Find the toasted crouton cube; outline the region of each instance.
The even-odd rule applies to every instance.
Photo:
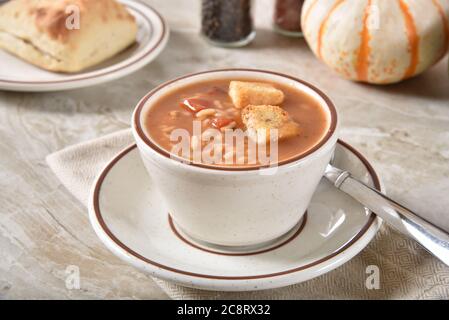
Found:
[[[242,121],[248,130],[249,137],[259,143],[268,142],[271,140],[283,140],[300,134],[300,130],[299,125],[293,121],[285,110],[277,106],[267,105],[249,105],[241,112]],[[277,130],[277,135],[273,132],[273,128]]]
[[[249,105],[280,105],[284,100],[284,94],[281,90],[277,89],[271,85],[266,83],[251,82],[231,81],[229,89],[229,95],[234,103],[235,107],[241,109]]]

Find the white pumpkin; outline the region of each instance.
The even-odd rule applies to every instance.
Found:
[[[421,73],[444,57],[449,47],[449,0],[306,0],[302,13],[302,27],[307,42],[315,54],[333,69],[346,78],[358,81],[379,84],[386,84],[398,82]]]

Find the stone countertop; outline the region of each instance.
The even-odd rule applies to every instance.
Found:
[[[332,98],[340,111],[342,122],[341,137],[364,153],[372,162],[383,180],[389,195],[429,217],[446,212],[449,205],[449,80],[447,69],[447,58],[419,77],[396,85],[382,86],[363,85],[341,79],[315,58],[303,40],[286,38],[273,33],[270,26],[271,0],[256,1],[257,37],[251,45],[240,49],[225,49],[208,46],[198,35],[199,1],[148,0],[167,19],[172,31],[170,41],[163,54],[147,67],[123,79],[93,87],[65,92],[32,94],[0,91],[0,299],[32,298],[65,299],[163,299],[167,297],[148,276],[129,266],[111,254],[97,238],[90,226],[85,207],[72,197],[52,174],[44,161],[47,155],[64,147],[128,127],[132,110],[140,97],[155,86],[169,79],[188,73],[216,68],[233,67],[247,67],[273,70],[297,76],[318,86]],[[66,289],[67,268],[73,265],[80,267],[81,290]],[[449,231],[449,217],[444,227]]]

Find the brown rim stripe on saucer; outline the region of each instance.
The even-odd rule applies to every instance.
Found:
[[[247,276],[221,276],[195,273],[170,267],[151,260],[134,251],[119,240],[111,231],[106,224],[102,216],[99,203],[99,197],[101,188],[104,181],[109,172],[114,166],[119,161],[130,152],[137,147],[135,144],[130,146],[116,156],[105,168],[98,179],[95,186],[93,200],[94,213],[100,226],[110,239],[119,247],[129,254],[142,261],[162,269],[176,273],[199,278],[222,280],[248,280],[266,278],[290,274],[310,268],[328,260],[340,254],[353,245],[356,241],[362,237],[375,221],[376,217],[375,213],[370,214],[368,221],[362,229],[347,243],[338,250],[327,256],[306,265],[275,273]],[[345,148],[359,158],[368,171],[373,181],[374,187],[380,191],[380,181],[376,173],[373,168],[364,156],[351,146],[343,141],[338,140],[338,144]]]
[[[149,92],[139,103],[133,118],[134,125],[139,136],[148,146],[160,154],[175,161],[180,161],[184,163],[184,160],[171,154],[167,151],[160,147],[150,139],[143,131],[140,120],[142,111],[147,101],[158,91],[171,84],[184,79],[199,75],[220,72],[231,72],[238,71],[271,74],[271,75],[280,76],[297,82],[311,89],[319,95],[325,102],[331,114],[331,123],[329,129],[324,137],[312,148],[304,153],[286,160],[277,163],[278,167],[300,160],[311,154],[320,148],[329,140],[336,130],[338,119],[336,108],[332,101],[320,90],[307,82],[291,76],[276,72],[257,69],[233,68],[227,69],[219,69],[189,74],[166,82]],[[207,165],[199,163],[190,163],[189,165],[206,169],[226,171],[251,171],[258,170],[265,167],[259,166],[244,168],[222,167],[217,166]]]
[[[301,233],[305,226],[307,221],[307,211],[306,211],[299,222],[293,228],[293,230],[297,228],[295,232],[286,239],[281,242],[270,246],[253,251],[247,252],[237,252],[239,253],[217,251],[196,244],[182,235],[175,225],[174,221],[170,214],[168,216],[168,222],[171,229],[174,234],[182,241],[192,247],[206,252],[219,255],[232,256],[247,256],[260,254],[272,251],[281,247],[289,243],[295,239]],[[288,234],[291,233],[292,229],[286,233]]]
[[[142,56],[136,60],[131,61],[127,64],[119,68],[114,69],[106,72],[99,71],[99,73],[94,75],[89,75],[77,77],[74,75],[70,75],[76,78],[71,79],[61,80],[37,81],[30,81],[12,80],[4,79],[0,78],[0,82],[6,83],[17,84],[55,84],[71,82],[80,81],[105,76],[127,68],[139,62],[145,58],[153,52],[160,44],[165,37],[167,33],[167,28],[166,23],[160,14],[149,5],[139,0],[138,4],[145,6],[155,13],[162,23],[162,32],[160,37],[156,43]],[[152,26],[152,22],[145,14],[145,13],[138,9],[133,7],[132,9],[140,13],[145,20]]]

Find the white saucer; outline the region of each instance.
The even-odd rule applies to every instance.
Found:
[[[267,289],[285,286],[311,279],[334,269],[351,259],[363,249],[375,235],[382,221],[362,206],[335,188],[323,178],[309,207],[306,219],[286,238],[269,248],[257,250],[251,253],[232,253],[220,251],[193,243],[171,224],[169,217],[155,188],[155,182],[150,179],[140,159],[135,144],[122,152],[109,163],[96,181],[89,204],[90,220],[98,236],[112,252],[132,265],[156,277],[190,287],[212,290],[238,291]],[[379,189],[381,184],[374,170],[365,158],[351,147],[340,140],[336,150],[335,164],[339,167],[349,170],[357,177]]]
[[[72,74],[57,73],[44,70],[26,62],[0,49],[0,90],[36,92],[57,91],[91,86],[120,78],[125,76],[142,68],[156,58],[165,47],[169,37],[169,30],[167,25],[159,13],[143,2],[132,0],[120,0],[136,18],[138,25],[138,33],[137,42],[129,48],[112,58],[100,64],[80,73]]]

